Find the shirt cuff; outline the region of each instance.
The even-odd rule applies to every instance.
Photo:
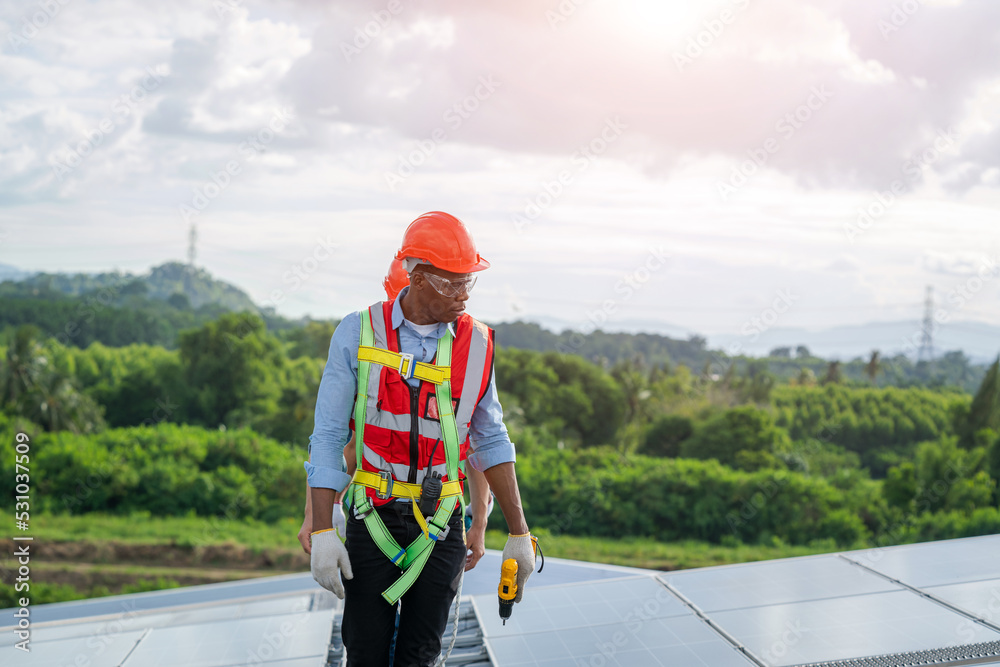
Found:
[[[506,443],[492,446],[479,448],[475,451],[470,450],[468,454],[468,461],[476,470],[482,472],[494,466],[504,463],[511,462],[515,462],[516,458],[514,445],[507,439]]]
[[[340,470],[332,468],[315,466],[308,461],[304,461],[304,467],[307,472],[307,481],[310,487],[317,488],[329,488],[339,492],[346,488],[351,481],[351,476]]]

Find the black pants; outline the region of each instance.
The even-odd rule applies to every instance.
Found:
[[[373,541],[363,521],[355,519],[352,514],[347,519],[346,543],[354,579],[344,580],[345,598],[342,635],[350,667],[389,667],[390,649],[394,631],[396,609],[380,595],[400,577],[402,570],[388,559]],[[450,531],[446,539],[435,544],[428,560],[416,581],[401,599],[400,618],[393,663],[394,667],[431,666],[440,652],[450,607],[455,597],[467,550],[463,538],[463,517],[458,509],[449,522]],[[392,502],[376,510],[398,544],[404,548],[421,534],[420,527],[404,503]]]

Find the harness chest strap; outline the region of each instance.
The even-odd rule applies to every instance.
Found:
[[[451,371],[450,366],[442,366],[414,361],[413,355],[395,352],[372,346],[360,345],[358,352],[358,360],[376,363],[397,370],[404,379],[412,377],[438,385],[451,378]]]

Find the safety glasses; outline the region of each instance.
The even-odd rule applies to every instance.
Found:
[[[470,294],[478,278],[474,276],[461,280],[457,280],[453,281],[443,277],[426,272],[421,273],[428,281],[435,291],[444,296],[449,298],[453,298],[457,297],[463,293]]]

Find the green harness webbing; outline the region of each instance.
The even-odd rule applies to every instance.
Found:
[[[389,560],[402,569],[403,575],[381,595],[393,606],[414,583],[425,565],[437,540],[447,530],[449,521],[458,503],[465,509],[464,496],[454,496],[441,500],[436,512],[427,522],[428,536],[422,534],[404,549],[399,546],[376,511],[364,487],[354,484],[354,506],[358,516],[362,517],[372,539]],[[457,425],[452,402],[450,379],[436,385],[436,394],[445,453],[447,479],[458,480],[459,445]],[[372,361],[358,360],[358,391],[354,415],[356,437],[357,469],[362,469],[364,434],[368,385]],[[451,367],[452,335],[449,330],[438,342],[435,364],[441,367]],[[373,346],[375,341],[369,311],[365,308],[361,313],[361,346]]]

